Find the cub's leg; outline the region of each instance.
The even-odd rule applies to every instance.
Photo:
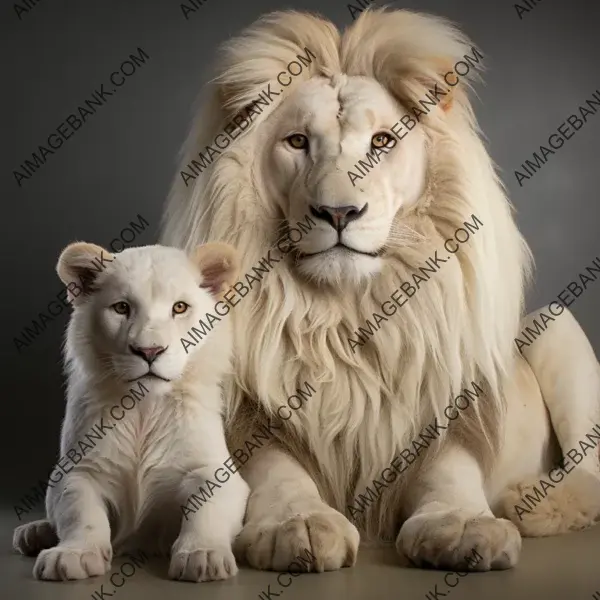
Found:
[[[236,543],[236,553],[254,568],[268,570],[290,570],[311,570],[321,572],[354,565],[359,545],[359,533],[355,526],[343,515],[322,501],[315,483],[297,461],[275,445],[269,445],[258,450],[248,462],[244,474],[252,490],[248,505],[245,525]],[[311,560],[308,565],[300,559],[308,556]]]
[[[502,503],[505,514],[516,523],[524,536],[547,536],[588,527],[600,518],[600,470],[597,447],[600,443],[600,367],[589,341],[572,314],[557,303],[549,306],[526,317],[524,326],[534,327],[534,320],[541,323],[540,312],[555,317],[531,344],[522,348],[524,356],[536,377],[565,461],[565,469],[555,468],[520,482],[506,490]],[[532,509],[515,511],[517,506],[523,507],[524,496],[534,499]],[[540,499],[540,478],[553,485]]]
[[[492,569],[506,569],[516,565],[521,547],[521,537],[515,525],[508,520],[495,518],[486,499],[484,490],[483,475],[476,459],[464,449],[456,445],[449,445],[429,468],[415,479],[407,498],[412,513],[402,526],[396,541],[396,549],[418,565],[447,569],[484,571]]]
[[[195,443],[193,450],[202,466],[188,472],[182,483],[179,495],[181,501],[183,516],[180,533],[172,548],[169,574],[170,578],[197,582],[230,578],[238,572],[232,549],[233,540],[241,529],[249,491],[249,487],[238,473],[231,473],[222,465],[229,455],[225,440],[221,416],[216,410],[213,414],[203,416],[202,425],[188,435]],[[207,480],[214,482],[217,471],[217,487],[207,488]],[[194,493],[195,498],[189,498]]]
[[[112,557],[111,536],[110,527],[106,507],[98,483],[87,473],[80,471],[71,471],[59,485],[48,489],[47,500],[47,511],[58,538],[58,546],[40,551],[34,567],[33,574],[37,579],[58,580],[83,579],[92,576],[105,574],[109,569]]]

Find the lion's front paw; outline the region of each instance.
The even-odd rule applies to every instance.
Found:
[[[102,546],[92,545],[85,547],[73,547],[60,545],[54,548],[43,550],[39,555],[35,563],[33,573],[37,579],[50,580],[70,580],[83,579],[104,574],[109,570],[112,557],[112,550],[110,546]]]
[[[58,538],[54,529],[48,520],[44,519],[31,522],[20,526],[15,529],[13,536],[13,548],[18,551],[27,556],[37,556],[40,551],[51,548],[58,544]]]
[[[274,522],[266,520],[247,522],[235,543],[236,553],[251,566],[258,569],[282,571],[311,571],[322,572],[351,566],[355,564],[359,543],[359,532],[341,513],[325,505],[322,509],[299,515],[295,515],[282,522]]]
[[[172,550],[169,572],[169,578],[174,579],[198,582],[226,579],[235,575],[238,570],[234,556],[230,547],[200,548],[176,542]]]
[[[426,566],[459,570],[486,571],[492,569],[506,569],[514,566],[518,559],[521,547],[521,537],[515,525],[508,520],[491,517],[471,516],[455,510],[449,510],[435,513],[419,515],[409,518],[403,525],[396,541],[397,552],[405,555],[419,566]]]

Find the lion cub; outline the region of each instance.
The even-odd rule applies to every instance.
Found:
[[[57,265],[57,273],[69,290],[74,308],[67,331],[65,355],[68,380],[67,403],[60,444],[61,458],[51,475],[46,498],[47,519],[22,526],[15,531],[14,547],[29,556],[41,551],[34,566],[34,577],[51,580],[81,579],[108,572],[113,553],[136,549],[162,554],[170,551],[170,578],[199,581],[228,578],[238,572],[231,545],[241,528],[249,489],[239,473],[232,474],[225,487],[196,512],[182,520],[180,507],[229,456],[224,434],[220,383],[231,364],[232,336],[228,319],[217,323],[211,332],[188,351],[179,340],[211,310],[219,297],[236,280],[239,262],[235,249],[223,243],[200,245],[189,258],[182,250],[157,245],[127,249],[115,256],[94,244],[74,243],[63,250]]]

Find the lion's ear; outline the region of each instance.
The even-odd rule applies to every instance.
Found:
[[[441,92],[445,92],[447,95],[438,95],[437,100],[438,105],[446,112],[451,109],[457,90],[449,84],[456,86],[460,83],[460,77],[457,77],[453,69],[453,64],[450,58],[445,59],[440,58],[438,59],[433,59],[432,63],[437,72],[437,77],[429,78],[425,77],[421,77],[423,86],[429,90],[428,95],[436,91],[441,88]],[[444,79],[445,84],[442,86],[439,85],[439,79]],[[436,90],[436,84],[438,87]]]
[[[478,77],[477,73],[469,73],[469,77],[459,77],[455,70],[455,65],[449,57],[436,57],[424,58],[418,68],[407,67],[399,73],[393,68],[387,70],[382,68],[378,76],[380,82],[400,100],[408,106],[414,106],[427,114],[432,106],[437,106],[447,113],[452,107],[455,100],[471,86],[470,80]]]
[[[468,91],[483,69],[483,55],[469,39],[450,22],[444,19],[407,10],[371,9],[362,13],[344,35],[342,49],[345,59],[344,72],[349,75],[362,75],[374,78],[404,105],[417,108],[427,114],[432,106],[438,106],[446,112],[466,100]]]
[[[76,304],[79,298],[88,295],[95,290],[95,283],[98,275],[104,270],[106,262],[113,262],[113,255],[101,247],[94,244],[83,242],[75,242],[66,247],[61,253],[56,266],[57,273],[62,282],[67,286],[69,301]]]
[[[202,280],[201,287],[208,289],[213,296],[219,296],[227,289],[232,286],[237,279],[240,267],[240,262],[238,253],[231,245],[219,242],[213,242],[198,246],[195,250],[192,256],[192,260],[198,267],[202,276]]]

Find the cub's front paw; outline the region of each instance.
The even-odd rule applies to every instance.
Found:
[[[104,574],[109,570],[112,557],[112,550],[110,546],[99,546],[75,547],[63,545],[59,545],[54,548],[43,550],[39,555],[34,565],[33,574],[37,579],[48,580],[70,580],[83,579]]]
[[[249,522],[245,525],[235,543],[236,554],[251,566],[258,569],[282,571],[312,571],[321,572],[353,566],[356,560],[360,537],[357,529],[345,516],[325,504],[321,508],[292,516],[281,522],[274,522],[269,519]]]
[[[198,582],[227,579],[237,574],[238,569],[231,548],[226,546],[218,547],[202,547],[202,543],[181,542],[177,540],[172,548],[169,572],[169,577],[173,579]]]
[[[420,566],[448,569],[477,571],[500,570],[513,567],[518,559],[521,547],[521,537],[515,525],[507,520],[484,516],[474,516],[455,510],[445,510],[430,514],[423,514],[411,517],[403,524],[396,541],[396,547],[399,553],[403,554]]]

